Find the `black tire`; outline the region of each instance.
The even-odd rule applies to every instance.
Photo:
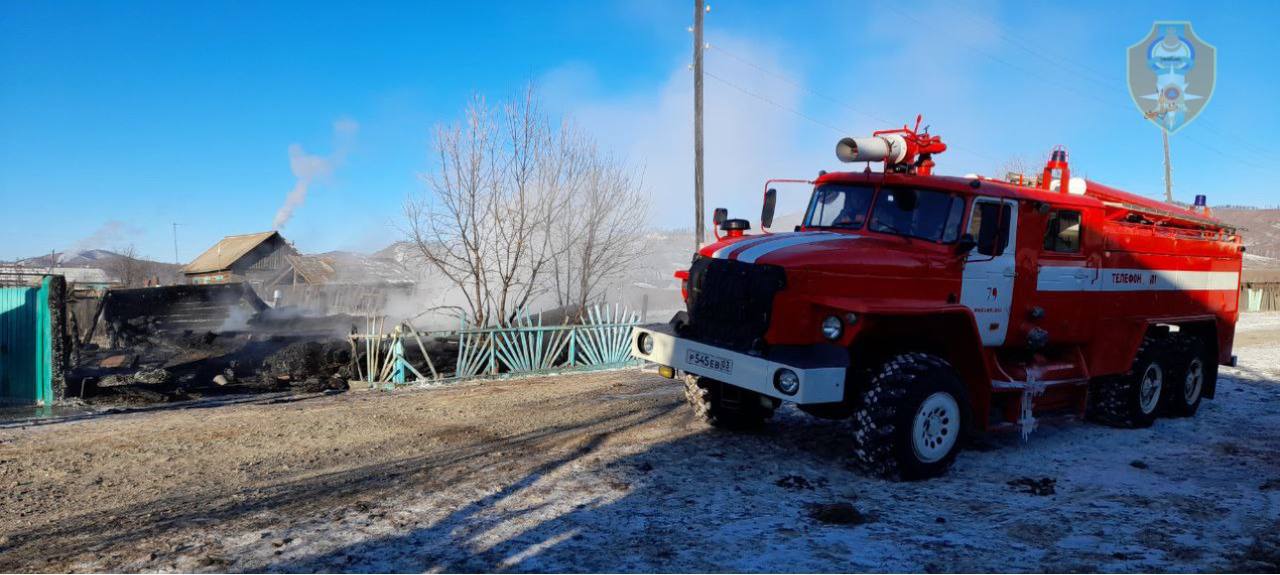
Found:
[[[1123,375],[1099,378],[1092,383],[1090,393],[1090,413],[1093,419],[1107,425],[1125,428],[1143,428],[1151,426],[1160,412],[1165,398],[1164,386],[1169,380],[1168,357],[1170,337],[1145,336],[1128,371]],[[1150,380],[1149,384],[1144,385],[1144,380]]]
[[[1172,417],[1191,417],[1197,412],[1205,391],[1209,384],[1211,368],[1205,344],[1196,336],[1179,334],[1172,339],[1169,376],[1166,381],[1164,403],[1165,413]]]
[[[764,406],[760,394],[709,378],[687,374],[685,378],[685,395],[688,402],[693,408],[695,416],[710,426],[729,429],[749,429],[761,427],[765,420],[773,416],[773,409]]]
[[[907,353],[892,357],[878,368],[862,392],[858,408],[854,413],[854,461],[865,471],[885,478],[897,480],[917,480],[941,475],[950,467],[962,447],[965,433],[970,427],[971,411],[965,387],[952,366],[942,358],[922,353]],[[920,435],[915,432],[918,418],[922,426]]]

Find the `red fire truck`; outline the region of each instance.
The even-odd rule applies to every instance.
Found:
[[[869,471],[891,478],[914,479],[943,474],[971,433],[1007,429],[1028,433],[1038,419],[1053,414],[1085,416],[1119,427],[1148,427],[1157,416],[1191,417],[1203,399],[1214,397],[1218,365],[1231,365],[1243,247],[1237,232],[1210,216],[1201,196],[1192,209],[1155,201],[1070,175],[1066,150],[1054,149],[1042,173],[1032,179],[1016,173],[1004,178],[934,176],[933,156],[947,149],[939,137],[905,127],[864,138],[844,138],[836,154],[844,162],[867,162],[865,170],[819,174],[802,221],[792,232],[770,233],[777,191],[766,184],[760,234],[747,234],[751,224],[716,210],[717,241],[698,250],[689,269],[680,271],[686,307],[668,323],[637,327],[632,336],[632,356],[657,364],[663,376],[684,376],[687,397],[697,415],[715,427],[740,428],[760,425],[784,400],[822,418],[853,418],[850,456]]]

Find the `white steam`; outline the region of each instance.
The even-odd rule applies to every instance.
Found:
[[[83,252],[96,249],[113,249],[121,247],[144,234],[144,230],[138,226],[119,220],[108,220],[90,234],[76,242],[60,259],[70,259]]]
[[[834,163],[830,150],[841,133],[807,123],[802,118],[785,111],[803,109],[803,91],[797,86],[780,82],[713,49],[707,53],[708,70],[718,77],[705,79],[705,144],[706,217],[716,207],[726,207],[734,217],[747,217],[756,228],[764,181],[771,177],[805,178]],[[644,183],[652,195],[650,224],[660,228],[691,228],[693,211],[693,85],[692,76],[683,57],[673,63],[662,85],[622,94],[606,93],[594,69],[573,63],[544,75],[539,82],[551,106],[564,111],[601,140],[602,145],[644,168]],[[711,43],[767,69],[786,70],[790,52],[776,43],[715,32]],[[800,211],[808,191],[797,189],[780,189],[779,214]]]
[[[294,143],[289,146],[290,168],[296,179],[295,185],[286,197],[284,203],[277,212],[273,221],[273,229],[282,229],[292,217],[295,210],[304,203],[310,187],[312,183],[330,178],[337,167],[343,163],[360,125],[352,119],[340,119],[333,124],[334,140],[334,150],[329,156],[309,155],[300,144]]]

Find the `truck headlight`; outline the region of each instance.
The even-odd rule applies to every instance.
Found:
[[[823,336],[830,340],[838,340],[842,334],[843,324],[839,318],[835,316],[828,316],[823,321],[821,327]]]
[[[774,385],[777,390],[786,395],[793,395],[797,393],[800,383],[798,376],[795,372],[789,369],[783,368],[776,371],[774,377]]]
[[[649,355],[653,352],[654,344],[654,340],[650,334],[643,332],[639,334],[637,339],[638,347],[642,354]]]

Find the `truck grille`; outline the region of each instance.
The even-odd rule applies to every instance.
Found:
[[[768,328],[775,294],[785,286],[785,272],[781,267],[697,256],[691,266],[688,282],[689,298],[688,305],[689,323],[684,333],[693,339],[739,351],[748,351],[763,345],[763,337]]]

